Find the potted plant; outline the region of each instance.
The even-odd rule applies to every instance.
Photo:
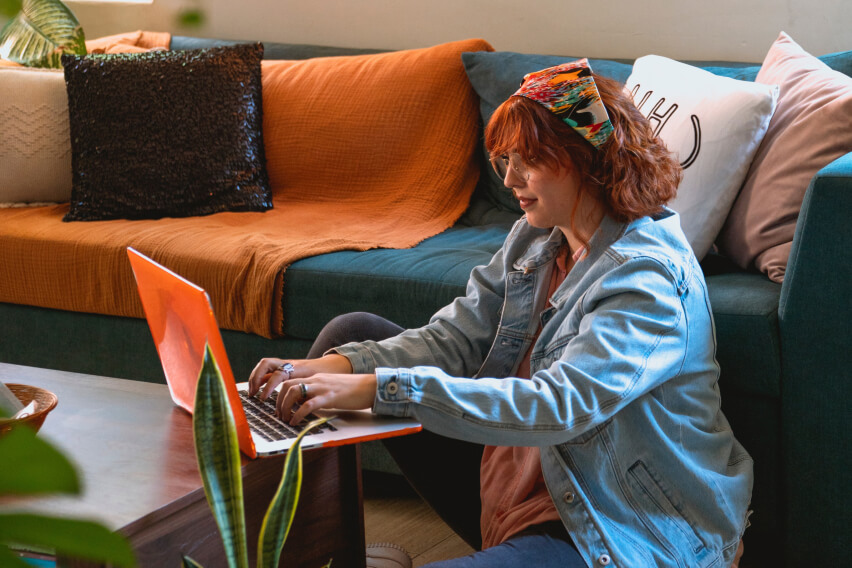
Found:
[[[211,351],[207,345],[196,391],[193,419],[193,427],[197,459],[206,495],[222,538],[228,563],[231,568],[248,568],[248,557],[240,457],[234,418],[228,400],[223,379]],[[302,431],[287,454],[280,484],[264,517],[258,542],[257,567],[277,567],[284,544],[294,517],[302,482],[302,457],[300,444],[304,435],[311,429],[328,420],[324,418],[309,423]],[[184,556],[183,567],[201,567],[193,559]]]

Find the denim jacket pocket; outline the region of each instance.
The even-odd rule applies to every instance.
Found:
[[[637,512],[646,526],[678,562],[678,565],[689,566],[707,566],[707,560],[712,562],[713,556],[706,553],[705,546],[691,525],[686,519],[681,509],[671,497],[672,492],[666,485],[664,480],[647,466],[642,460],[638,460],[628,470],[628,482],[633,491],[634,497],[642,503]],[[702,558],[706,562],[699,562]]]

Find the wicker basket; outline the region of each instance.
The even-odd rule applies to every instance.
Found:
[[[36,408],[34,413],[24,418],[16,420],[0,420],[0,436],[20,425],[24,424],[36,431],[41,427],[48,414],[57,404],[58,400],[55,394],[51,392],[41,388],[28,385],[8,383],[6,385],[13,394],[25,405],[29,404],[32,400],[36,401]]]

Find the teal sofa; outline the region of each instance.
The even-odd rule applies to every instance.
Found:
[[[852,555],[845,532],[852,523],[852,494],[846,480],[852,465],[850,420],[845,401],[852,397],[852,294],[852,233],[845,224],[852,209],[852,151],[817,173],[808,190],[799,220],[784,284],[776,284],[760,273],[741,271],[725,258],[711,253],[703,262],[716,324],[724,410],[737,436],[756,460],[752,526],[746,533],[746,554],[741,566],[781,566],[852,565]],[[451,228],[409,250],[344,251],[299,260],[288,269],[283,304],[286,321],[284,338],[270,339],[234,331],[222,332],[236,377],[246,377],[261,356],[303,357],[323,324],[340,313],[369,310],[409,327],[423,325],[433,312],[463,293],[470,269],[489,260],[519,214],[506,195],[493,195],[481,184],[464,216]],[[165,382],[145,320],[61,311],[0,302],[0,361],[154,382]],[[478,70],[498,77],[518,67],[541,68],[569,58],[489,52],[489,65]],[[288,59],[369,53],[374,51],[302,45],[266,44],[266,58]],[[716,73],[752,81],[759,67],[752,63],[698,63]],[[596,71],[624,80],[630,72],[630,62],[591,60]],[[365,468],[388,469],[380,446],[367,446],[364,453]],[[852,76],[851,52],[822,57],[829,66]],[[184,49],[232,42],[173,37],[172,48]],[[477,73],[476,53],[464,59],[469,74]],[[0,258],[0,281],[24,276],[8,273]]]

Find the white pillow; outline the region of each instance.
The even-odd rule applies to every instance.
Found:
[[[659,56],[649,55],[636,60],[626,85],[641,113],[650,119],[655,132],[678,158],[684,168],[684,174],[676,197],[668,205],[680,214],[682,228],[696,255],[700,259],[708,252],[721,228],[743,183],[756,150],[765,134],[777,102],[778,87],[718,76],[702,69]]]
[[[72,178],[70,130],[67,97],[63,71],[0,66],[0,157],[0,203],[8,206],[12,204],[70,201]]]

